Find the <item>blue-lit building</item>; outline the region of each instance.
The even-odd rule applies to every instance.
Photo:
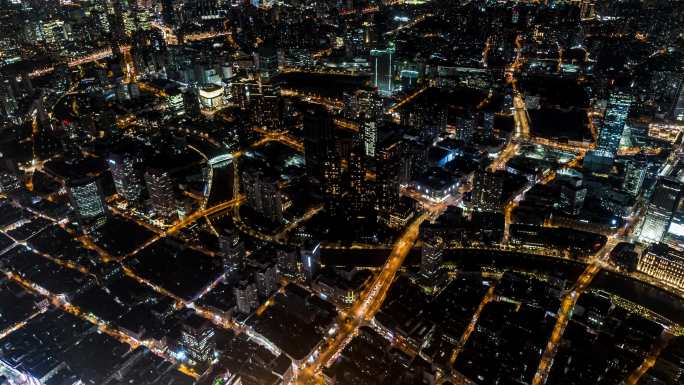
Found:
[[[625,124],[633,99],[630,95],[619,93],[614,93],[610,95],[603,123],[599,133],[597,148],[600,150],[604,150],[614,155],[618,150],[624,130]]]

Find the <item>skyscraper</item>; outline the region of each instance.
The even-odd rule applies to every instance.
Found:
[[[641,242],[652,243],[660,242],[669,225],[674,210],[678,201],[681,191],[682,186],[677,180],[668,178],[662,178],[658,183],[649,203],[646,209],[646,214],[642,224],[638,238]]]
[[[370,116],[365,116],[362,118],[361,129],[363,138],[363,142],[366,156],[371,159],[375,158],[376,153],[377,141],[377,121]]]
[[[642,163],[633,161],[628,161],[625,166],[624,179],[622,186],[623,190],[633,196],[637,196],[640,191],[644,181],[646,173],[646,168]]]
[[[384,145],[379,151],[377,157],[376,194],[377,204],[377,208],[380,214],[387,214],[396,206],[400,195],[399,177],[400,162],[399,162],[401,146],[399,141],[391,141]]]
[[[631,96],[623,93],[612,93],[609,98],[608,104],[602,126],[599,132],[597,147],[598,150],[603,150],[613,155],[617,152],[624,130],[625,124],[633,99]]]
[[[333,218],[340,214],[342,193],[342,173],[340,160],[335,149],[330,147],[324,160],[322,170],[323,172],[321,180],[321,189],[326,210],[332,219]]]
[[[281,223],[283,218],[283,212],[282,197],[277,176],[259,167],[243,168],[241,180],[242,182],[242,187],[247,199],[247,205],[259,213],[265,218],[275,223]]]
[[[150,168],[145,174],[145,181],[149,194],[152,211],[158,216],[165,219],[172,219],[175,215],[177,211],[177,206],[175,196],[173,181],[168,173],[163,170]]]
[[[445,245],[444,241],[440,236],[427,235],[423,241],[421,252],[421,274],[426,277],[434,277],[438,272],[442,262]]]
[[[238,312],[244,314],[248,314],[254,310],[258,307],[258,294],[256,285],[254,283],[250,283],[246,281],[241,281],[238,285],[234,287],[233,292],[235,297],[236,305]]]
[[[207,363],[213,359],[216,346],[215,337],[215,332],[211,325],[211,322],[196,315],[193,315],[184,322],[181,332],[181,343],[186,352],[188,357],[195,363]]]
[[[349,196],[349,213],[351,217],[365,216],[365,211],[369,205],[365,178],[366,174],[365,163],[365,151],[363,142],[357,137],[353,141],[348,163]]]
[[[107,160],[109,165],[110,172],[112,176],[117,194],[130,203],[137,202],[140,200],[143,190],[142,178],[139,170],[137,166],[138,163],[134,155],[125,154],[111,154]]]
[[[238,270],[243,266],[246,253],[244,244],[241,239],[238,231],[233,228],[225,228],[219,237],[219,246],[221,251],[224,269],[224,271],[228,274],[232,273]]]
[[[256,283],[258,295],[262,298],[265,298],[271,295],[277,288],[277,284],[278,280],[277,271],[275,264],[268,264],[261,266],[255,271],[254,276]]]
[[[321,267],[321,257],[320,242],[308,241],[300,250],[300,255],[302,267],[302,271],[305,279],[310,282],[315,278],[319,271]]]
[[[79,223],[83,228],[87,232],[97,228],[105,223],[107,213],[102,190],[99,179],[85,178],[70,181],[68,185],[68,190],[70,201],[76,212]]]
[[[334,135],[332,118],[329,113],[323,106],[317,105],[308,105],[305,111],[303,124],[304,126],[304,152],[307,176],[320,181],[323,173],[322,167],[326,158],[334,148]]]
[[[503,184],[503,177],[502,173],[492,173],[484,171],[477,171],[474,176],[474,183],[472,195],[472,205],[474,209],[481,211],[497,211],[501,209],[501,203]]]
[[[390,46],[384,49],[375,49],[370,51],[372,70],[372,75],[373,83],[380,93],[384,95],[391,95],[394,90],[393,78],[394,76],[393,57],[395,52],[395,48],[393,44],[390,44]]]

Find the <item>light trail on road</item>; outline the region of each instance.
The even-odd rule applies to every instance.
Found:
[[[421,224],[432,216],[428,213],[423,213],[410,224],[400,238],[395,242],[392,252],[381,270],[375,277],[372,283],[359,297],[348,313],[339,320],[339,330],[335,336],[314,359],[311,363],[305,365],[299,372],[298,383],[303,384],[321,383],[322,380],[318,377],[322,368],[329,365],[337,357],[358,331],[359,327],[371,320],[380,308],[395,277],[418,237]]]

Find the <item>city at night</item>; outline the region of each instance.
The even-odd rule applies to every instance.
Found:
[[[684,0],[0,0],[0,385],[684,385]]]

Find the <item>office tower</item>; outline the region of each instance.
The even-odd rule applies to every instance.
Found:
[[[668,178],[662,178],[659,181],[648,205],[647,204],[646,212],[638,238],[640,242],[655,243],[660,242],[669,225],[671,217],[678,201],[681,190],[681,184],[676,180]]]
[[[361,122],[361,130],[365,152],[366,157],[371,159],[375,158],[378,138],[377,129],[377,122],[372,116],[368,115],[364,115]]]
[[[377,155],[376,195],[378,211],[382,214],[386,214],[392,211],[399,199],[400,189],[398,177],[400,166],[399,160],[401,155],[400,150],[401,146],[399,141],[393,141],[382,146]]]
[[[321,257],[320,242],[308,241],[300,249],[300,258],[302,266],[302,272],[306,281],[310,282],[316,277],[321,267]]]
[[[239,313],[245,314],[249,314],[258,307],[258,294],[256,285],[253,283],[249,283],[246,281],[241,281],[238,285],[234,287],[233,292],[235,297],[236,307]]]
[[[678,94],[672,110],[672,117],[676,120],[680,121],[684,121],[684,79],[679,84]]]
[[[484,171],[477,171],[474,176],[474,183],[472,195],[472,201],[473,209],[480,211],[499,211],[501,208],[502,192],[504,175],[501,173],[492,173]]]
[[[305,111],[303,123],[304,127],[304,152],[307,177],[320,181],[322,177],[322,167],[326,158],[334,147],[334,135],[332,118],[329,113],[323,106],[317,105],[308,105]]]
[[[437,236],[428,235],[423,241],[421,252],[421,274],[426,277],[434,277],[438,272],[442,262],[445,247],[445,243],[441,237]]]
[[[391,45],[384,49],[374,49],[370,51],[372,70],[372,77],[374,85],[382,95],[390,95],[393,93],[395,85],[393,79],[394,75],[393,58],[395,51],[394,45]]]
[[[141,198],[143,190],[143,184],[141,174],[138,165],[138,161],[134,155],[123,153],[121,154],[111,154],[107,160],[109,165],[109,169],[113,179],[117,194],[130,203],[138,202]]]
[[[242,187],[247,199],[247,205],[267,219],[275,223],[281,223],[283,219],[283,210],[282,197],[279,185],[279,180],[277,176],[262,168],[244,168],[241,179],[242,183]]]
[[[369,206],[367,190],[365,178],[366,172],[364,155],[365,151],[363,142],[360,139],[354,138],[348,161],[349,193],[349,213],[351,217],[357,218],[361,216],[366,216],[365,211]]]
[[[366,119],[376,122],[380,120],[383,114],[384,102],[381,96],[377,92],[364,90],[358,90],[355,94],[356,104],[358,113],[364,115]]]
[[[619,147],[628,115],[633,99],[630,95],[619,93],[612,93],[609,98],[603,123],[600,129],[597,146],[597,150],[603,150],[613,155],[615,155]]]
[[[646,250],[642,254],[637,263],[637,270],[668,284],[680,288],[684,288],[684,254],[671,248],[664,244],[653,244]]]
[[[561,183],[560,200],[559,205],[562,212],[569,215],[578,215],[583,207],[587,192],[587,188],[584,188],[582,184],[582,178],[580,177],[571,176],[571,177],[562,178]]]
[[[192,119],[200,117],[201,112],[201,108],[198,95],[196,89],[188,89],[183,95],[183,110],[186,116]]]
[[[259,47],[256,53],[254,54],[255,66],[258,70],[261,81],[267,81],[277,75],[278,71],[278,58],[276,49],[272,46],[268,45]]]
[[[645,178],[646,173],[646,169],[645,165],[641,162],[633,161],[627,161],[625,167],[625,171],[624,180],[622,185],[622,189],[626,192],[633,196],[639,195],[642,186]]]
[[[181,333],[181,343],[188,357],[196,364],[203,363],[207,363],[214,359],[214,354],[216,346],[215,337],[215,332],[210,321],[193,314],[183,323]]]
[[[151,208],[154,214],[165,219],[171,219],[177,214],[177,206],[175,196],[173,180],[165,170],[149,168],[146,172],[144,177],[149,195]]]
[[[223,262],[224,270],[228,275],[240,269],[244,264],[246,253],[244,244],[238,232],[235,228],[225,228],[219,237],[219,245],[221,252]]]
[[[179,89],[175,89],[177,90],[169,91],[167,94],[166,100],[167,110],[173,116],[181,116],[185,114],[185,104],[184,95]]]
[[[299,253],[295,247],[287,246],[281,249],[279,248],[276,252],[277,267],[279,275],[289,278],[296,278],[298,274],[298,269]]]
[[[104,195],[100,183],[99,179],[89,178],[71,180],[68,184],[68,192],[71,204],[75,210],[79,223],[86,232],[96,229],[101,226],[106,222],[107,212],[104,199]]]
[[[262,298],[267,298],[277,289],[278,285],[278,278],[276,266],[275,264],[266,264],[268,265],[261,266],[256,270],[254,274],[254,278],[256,282],[257,291],[258,295]]]

